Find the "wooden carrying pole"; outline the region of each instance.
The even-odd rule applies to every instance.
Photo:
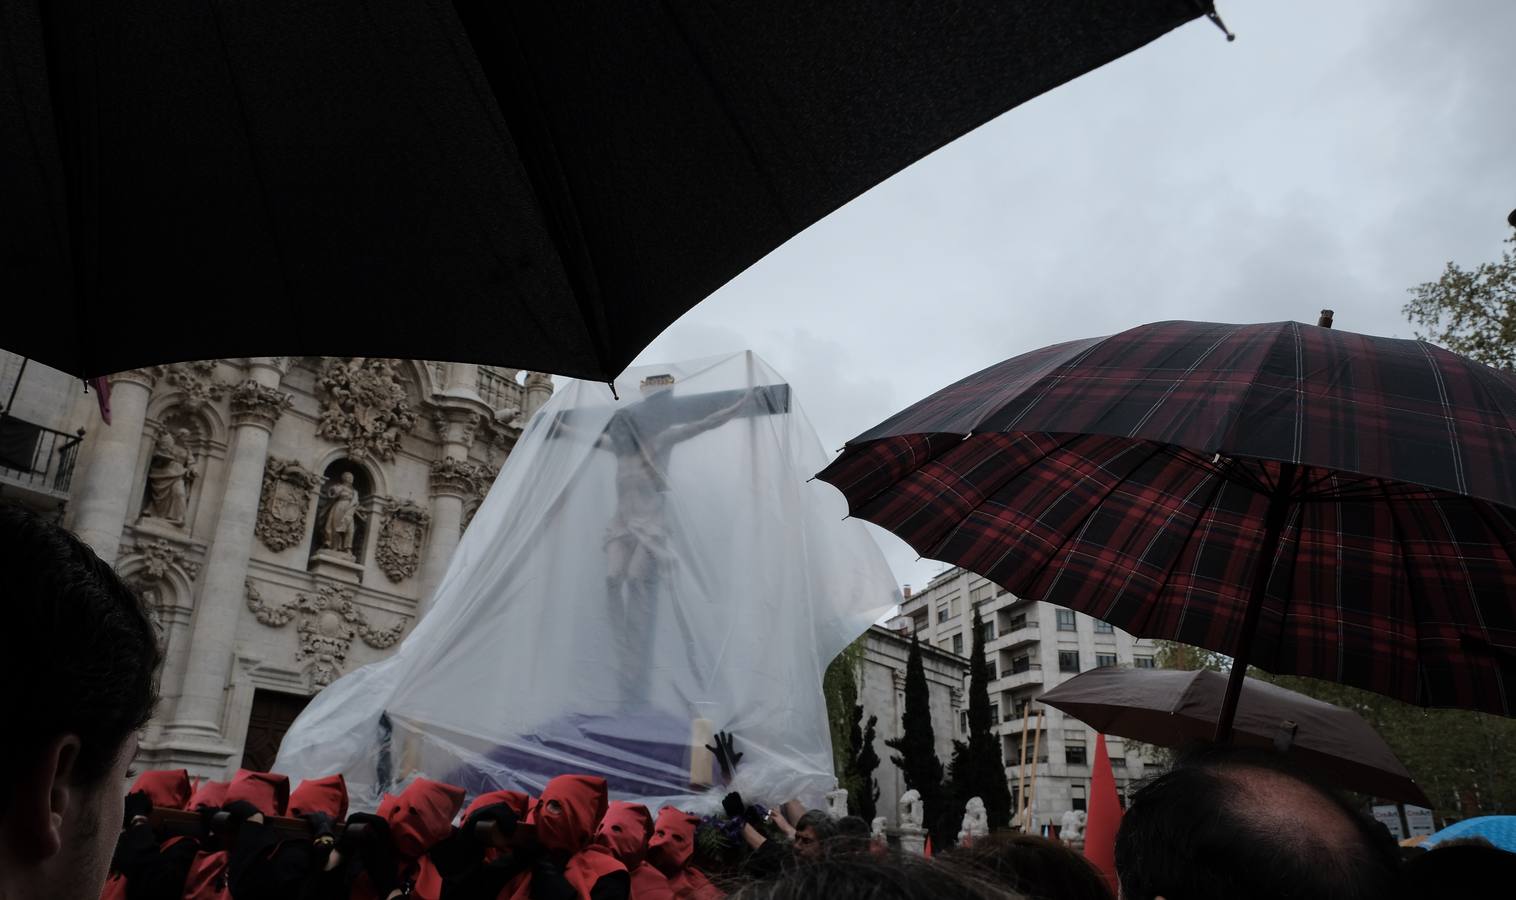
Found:
[[[1023,722],[1017,767],[1018,771],[1017,800],[1018,805],[1017,818],[1023,831],[1026,829],[1025,815],[1026,805],[1026,775],[1025,771],[1026,751],[1028,728],[1031,715],[1030,703],[1027,703],[1023,710]]]
[[[1023,829],[1025,834],[1032,825],[1035,806],[1041,737],[1044,726],[1045,710],[1039,709],[1035,729],[1032,759],[1032,774],[1030,784],[1028,789],[1029,793],[1027,808],[1027,827]]]

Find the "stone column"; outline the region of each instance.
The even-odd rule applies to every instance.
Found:
[[[219,755],[223,765],[231,749],[225,745],[221,729],[222,710],[232,666],[236,627],[245,598],[245,584],[270,436],[278,418],[291,403],[291,396],[278,390],[284,367],[282,359],[256,358],[249,363],[249,378],[231,391],[233,433],[225,489],[193,615],[189,646],[190,656],[173,719],[167,730],[167,741],[181,749],[201,750],[208,758]]]
[[[544,403],[550,398],[553,391],[553,384],[551,375],[535,372],[529,372],[525,380],[525,408],[523,412],[523,422],[529,420]]]
[[[420,572],[420,596],[418,606],[418,618],[431,607],[436,589],[440,585],[461,537],[462,520],[465,501],[480,494],[480,481],[489,475],[485,467],[466,459],[482,417],[481,413],[473,408],[445,407],[437,411],[434,422],[443,440],[440,457],[432,463],[430,477],[431,521],[428,540]]]
[[[105,563],[114,565],[118,557],[123,526],[135,517],[132,492],[137,481],[136,470],[149,401],[156,376],[152,370],[136,369],[110,376],[112,425],[99,427],[93,453],[76,484],[72,525],[75,532]]]

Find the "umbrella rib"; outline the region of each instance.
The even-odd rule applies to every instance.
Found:
[[[1179,562],[1183,559],[1185,550],[1193,542],[1202,522],[1214,514],[1216,504],[1222,492],[1230,482],[1225,476],[1215,471],[1209,481],[1215,485],[1200,512],[1191,520],[1187,534],[1183,542],[1179,544],[1165,569],[1164,576],[1159,583],[1161,591],[1168,585]],[[1156,602],[1144,606],[1145,614],[1140,626],[1145,632],[1148,628],[1149,621],[1160,605]],[[1126,629],[1130,632],[1136,634],[1134,629]]]
[[[1426,673],[1420,655],[1421,631],[1418,610],[1414,598],[1412,571],[1403,531],[1400,526],[1397,510],[1387,484],[1381,481],[1380,485],[1384,495],[1384,501],[1389,515],[1392,532],[1392,544],[1395,548],[1400,564],[1403,595],[1409,598],[1410,609],[1408,619],[1414,631],[1417,650],[1416,659],[1416,680],[1418,695],[1415,699],[1419,705],[1427,705],[1420,702],[1420,693],[1423,689],[1427,698],[1431,696],[1430,686],[1425,683]]]

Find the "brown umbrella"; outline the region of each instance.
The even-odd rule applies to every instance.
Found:
[[[1381,736],[1357,713],[1254,678],[1244,679],[1233,725],[1232,742],[1242,746],[1273,746],[1286,749],[1290,758],[1302,769],[1315,774],[1340,787],[1387,799],[1429,806],[1427,798]],[[1226,692],[1228,676],[1214,671],[1149,670],[1102,667],[1085,672],[1043,694],[1039,700],[1080,720],[1102,733],[1169,747],[1212,738]]]

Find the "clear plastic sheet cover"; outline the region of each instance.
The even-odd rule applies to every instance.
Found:
[[[534,416],[464,535],[431,608],[389,659],[348,673],[317,696],[285,736],[275,768],[297,779],[342,772],[359,808],[375,806],[379,794],[419,775],[460,784],[472,793],[503,787],[535,793],[556,773],[585,772],[606,776],[616,797],[711,810],[725,787],[696,788],[710,762],[697,748],[711,731],[732,731],[743,756],[734,786],[757,799],[800,798],[817,807],[834,782],[821,676],[828,661],[899,599],[891,573],[863,523],[848,520],[841,495],[811,478],[829,459],[783,378],[748,352],[720,358],[631,369],[617,383],[618,401],[606,385],[570,381]]]

